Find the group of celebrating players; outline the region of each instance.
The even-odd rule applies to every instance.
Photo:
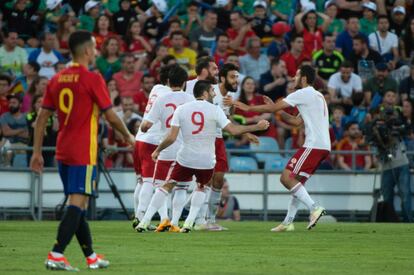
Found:
[[[292,194],[285,220],[271,231],[281,232],[294,230],[293,222],[300,203],[304,203],[310,212],[310,221],[307,228],[311,229],[325,213],[325,209],[313,201],[304,187],[306,181],[328,155],[331,147],[329,136],[328,110],[324,97],[312,87],[316,71],[310,66],[302,66],[296,75],[295,79],[298,90],[276,103],[265,97],[265,105],[249,106],[233,99],[237,88],[238,68],[231,64],[226,64],[219,70],[213,59],[207,57],[199,60],[196,70],[197,78],[188,82],[187,72],[176,64],[163,67],[160,73],[161,84],[156,85],[151,92],[142,124],[136,138],[131,135],[124,124],[112,109],[111,102],[102,77],[88,70],[88,65],[95,60],[95,42],[90,32],[78,31],[70,35],[69,44],[74,63],[52,78],[48,86],[36,124],[34,139],[34,149],[31,161],[31,169],[39,174],[43,169],[42,146],[44,131],[48,119],[56,110],[60,126],[55,157],[59,163],[59,172],[68,200],[68,204],[59,226],[56,241],[45,262],[47,269],[78,271],[71,266],[62,253],[75,235],[85,256],[88,268],[95,269],[108,267],[110,262],[94,252],[88,223],[85,217],[89,196],[94,195],[97,154],[97,132],[99,113],[103,114],[112,127],[121,133],[127,143],[135,147],[135,168],[137,175],[137,185],[134,193],[135,215],[133,226],[137,232],[144,232],[151,229],[150,222],[157,211],[162,221],[155,230],[187,233],[194,229],[219,231],[225,229],[214,222],[224,180],[224,174],[228,169],[222,129],[233,135],[246,135],[250,142],[257,143],[259,139],[251,133],[269,128],[269,121],[263,120],[253,125],[235,125],[228,118],[232,108],[263,113],[281,112],[282,118],[288,123],[295,125],[305,124],[306,139],[304,144],[289,161],[281,176],[281,182]],[[187,189],[194,176],[197,185],[191,196],[190,211],[181,229],[178,222],[187,201]],[[168,217],[167,204],[168,194],[174,190],[172,202],[172,218]],[[283,109],[294,106],[298,108],[300,115],[295,117],[285,113]]]

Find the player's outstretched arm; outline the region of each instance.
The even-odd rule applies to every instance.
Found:
[[[52,111],[47,109],[41,108],[38,115],[36,120],[34,132],[34,136],[33,153],[31,158],[30,165],[31,170],[37,173],[41,173],[43,169],[43,165],[44,163],[42,155],[42,147],[44,136],[45,130],[47,123],[48,119],[53,113]]]
[[[276,112],[284,109],[290,107],[290,105],[283,100],[281,100],[276,103],[270,104],[251,106],[243,103],[237,100],[234,104],[235,107],[240,109],[244,111],[252,112],[267,113],[274,113]]]
[[[250,132],[260,131],[268,129],[268,128],[270,124],[267,120],[262,120],[257,123],[258,124],[244,126],[246,125],[236,125],[232,123],[227,124],[223,129],[231,134],[236,136],[239,135]]]
[[[170,132],[158,146],[151,156],[154,161],[156,161],[161,151],[162,151],[174,143],[177,138],[179,131],[180,128],[176,126],[172,126]]]
[[[126,142],[132,146],[134,146],[135,142],[135,138],[129,131],[124,123],[119,117],[113,110],[112,107],[104,112],[105,117],[107,121],[111,124],[111,126],[121,133],[124,138]]]
[[[283,111],[279,113],[284,121],[288,124],[294,126],[301,126],[304,122],[301,116],[300,115],[296,116],[291,115]]]

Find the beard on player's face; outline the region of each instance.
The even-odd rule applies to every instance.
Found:
[[[206,79],[206,80],[211,82],[213,84],[217,84],[217,82],[218,82],[216,77],[209,73]]]
[[[229,92],[237,92],[237,82],[236,82],[232,85],[226,78],[224,84],[225,89]]]

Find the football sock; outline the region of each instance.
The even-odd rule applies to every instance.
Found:
[[[84,210],[81,215],[78,228],[75,234],[76,234],[77,239],[80,246],[83,252],[85,257],[89,257],[92,253],[93,255],[92,240],[91,235],[88,223],[85,216],[86,214],[86,210]]]
[[[64,256],[62,253],[54,252],[52,251],[50,252],[53,257],[56,258],[60,258]]]
[[[168,196],[168,192],[162,188],[158,188],[155,192],[153,196],[146,212],[142,220],[141,219],[141,223],[147,223],[151,222],[152,218],[157,211],[161,208],[166,201]]]
[[[134,213],[136,218],[138,218],[138,212],[139,196],[142,185],[142,184],[138,182],[138,179],[137,182],[134,193]]]
[[[217,212],[221,197],[221,190],[218,190],[214,188],[211,189],[211,190],[209,202],[209,208],[210,212],[209,217],[209,222],[213,224],[216,222],[216,216]]]
[[[187,194],[187,190],[185,189],[175,189],[174,196],[172,202],[172,218],[171,223],[176,226],[178,226],[178,223],[182,213],[186,200]]]
[[[299,183],[296,185],[290,190],[293,196],[297,197],[301,202],[305,204],[307,208],[311,211],[316,205],[315,203],[310,196],[307,191],[301,183]]]
[[[63,253],[66,247],[70,242],[73,236],[77,230],[79,225],[79,221],[81,216],[82,210],[78,207],[73,205],[69,205],[66,209],[59,226],[56,241],[52,250],[52,252]]]
[[[92,259],[96,259],[97,255],[94,251],[90,256],[89,256],[86,258]]]
[[[166,219],[169,219],[168,212],[167,201],[166,199],[162,206],[158,209],[158,212],[160,216],[160,221],[162,221]]]
[[[201,224],[205,224],[207,223],[206,218],[207,220],[207,213],[209,209],[208,205],[210,197],[211,192],[211,188],[207,186],[204,187],[204,188],[206,195],[204,203],[200,209],[195,221],[195,224],[199,225]]]
[[[139,197],[139,201],[137,209],[137,218],[141,221],[144,216],[152,197],[153,193],[153,186],[152,182],[144,181],[141,188]]]
[[[291,196],[288,207],[288,210],[285,218],[283,222],[282,223],[286,225],[287,225],[293,222],[294,220],[300,204],[300,200],[294,196]]]
[[[193,194],[191,201],[190,211],[188,216],[184,223],[186,227],[187,226],[192,227],[196,218],[197,215],[201,207],[205,201],[205,196],[206,196],[205,192],[201,191],[195,191]]]

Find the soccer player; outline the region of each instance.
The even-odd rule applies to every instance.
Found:
[[[137,176],[140,174],[142,179],[137,183],[134,195],[135,217],[132,224],[134,229],[142,219],[153,195],[153,179],[155,164],[151,157],[152,152],[154,151],[163,137],[160,123],[156,123],[145,133],[140,129],[136,136],[136,139],[134,155],[134,165]],[[171,92],[171,88],[167,86],[169,70],[178,68],[178,65],[168,65],[160,69],[160,84],[155,85],[150,93],[143,119],[145,120],[153,105],[157,98]],[[160,211],[160,216],[164,219],[168,217],[167,212],[167,204]]]
[[[193,96],[183,91],[188,75],[186,71],[180,67],[169,71],[168,83],[173,92],[157,98],[152,107],[148,115],[143,121],[141,125],[141,130],[144,132],[148,131],[155,123],[160,122],[162,135],[164,138],[171,127],[171,120],[176,109],[183,104],[194,100]],[[180,217],[186,201],[187,191],[188,187],[192,180],[188,182],[180,182],[174,190],[174,196],[172,202],[172,220],[166,219],[162,220],[159,226],[157,227],[156,232],[162,232],[168,229],[171,232],[179,232],[180,230],[178,223]],[[155,164],[154,179],[155,186],[161,186],[165,182],[170,168],[172,164],[176,159],[177,152],[182,142],[181,136],[179,136],[174,144],[162,152]]]
[[[152,154],[152,159],[157,160],[161,152],[173,144],[181,132],[183,142],[177,154],[177,158],[170,169],[168,178],[165,184],[156,190],[144,218],[137,227],[137,230],[145,231],[149,224],[154,213],[165,203],[168,193],[173,189],[177,182],[184,182],[191,181],[192,177],[196,176],[197,190],[192,194],[190,212],[180,232],[186,233],[191,230],[197,214],[205,200],[204,186],[210,181],[214,173],[215,159],[215,144],[216,132],[217,126],[235,135],[239,135],[248,132],[264,130],[268,128],[269,122],[263,120],[254,125],[245,126],[235,125],[230,122],[220,107],[211,104],[215,95],[212,85],[209,81],[201,80],[196,83],[194,90],[194,95],[197,101],[190,102],[179,106],[174,113],[171,123],[171,129],[169,133]]]
[[[186,89],[185,92],[191,95],[193,95],[193,91],[195,83],[199,80],[207,80],[211,82],[213,84],[217,84],[217,80],[219,72],[218,66],[216,64],[213,58],[209,56],[205,57],[202,57],[197,60],[196,68],[195,69],[197,76],[196,78],[191,80],[187,81],[186,85]],[[217,93],[218,91],[218,86],[214,85],[215,92]]]
[[[304,203],[310,212],[310,221],[307,227],[308,230],[315,226],[321,216],[325,215],[325,209],[313,201],[304,186],[305,182],[309,179],[321,163],[330,154],[331,144],[329,134],[329,115],[327,105],[323,95],[312,87],[316,74],[314,69],[308,65],[303,65],[297,72],[295,78],[296,86],[298,90],[277,103],[273,103],[269,98],[266,98],[266,105],[250,106],[236,101],[235,106],[245,111],[250,111],[264,113],[273,113],[289,107],[297,107],[300,113],[297,117],[292,116],[284,112],[281,113],[282,117],[287,123],[298,126],[305,124],[305,143],[292,157],[283,171],[280,179],[282,184],[290,191],[292,196],[289,203],[287,215],[282,223],[271,230],[275,232],[290,231],[294,230],[293,222],[300,202]]]
[[[94,195],[98,144],[98,130],[99,112],[101,111],[113,127],[121,133],[127,143],[134,145],[134,138],[123,123],[112,109],[110,97],[104,79],[98,74],[88,71],[87,67],[95,61],[96,43],[91,33],[84,31],[76,31],[69,37],[69,46],[73,59],[73,64],[56,75],[49,82],[37,120],[34,135],[34,149],[30,165],[34,172],[41,173],[43,169],[42,144],[46,125],[49,118],[56,110],[59,122],[59,128],[56,152],[56,158],[58,162],[59,172],[64,188],[64,192],[68,197],[68,204],[59,226],[55,243],[45,262],[46,268],[57,270],[78,271],[78,269],[71,266],[63,254],[72,237],[76,235],[77,239],[86,258],[87,264],[90,269],[96,269],[108,267],[110,262],[95,253],[92,247],[92,238],[85,214],[90,196]]]

